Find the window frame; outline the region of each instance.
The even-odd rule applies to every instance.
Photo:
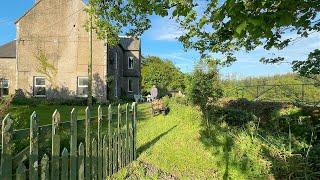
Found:
[[[88,97],[88,94],[84,95],[79,95],[79,88],[88,88],[88,84],[86,85],[80,85],[80,79],[82,78],[86,78],[88,83],[89,78],[86,76],[78,76],[77,79],[77,96],[80,97]]]
[[[131,93],[133,92],[133,83],[132,79],[128,79],[128,92]],[[130,81],[131,83],[131,91],[130,88]]]
[[[4,92],[3,91],[5,89],[7,89],[8,93],[8,94],[5,95],[1,94],[1,97],[5,97],[9,95],[10,94],[9,90],[10,84],[10,80],[8,79],[1,79],[0,82],[1,86],[0,85],[0,89],[3,89],[3,90],[0,90],[0,91]],[[3,82],[6,81],[7,81],[7,87],[2,87],[3,86]]]
[[[133,56],[129,56],[128,59],[128,69],[134,69],[134,57]],[[130,63],[131,65],[130,61],[132,57],[132,65],[130,68]]]
[[[118,69],[118,52],[116,51],[114,52],[115,64],[115,69]]]
[[[36,97],[44,97],[48,96],[46,94],[47,93],[46,89],[47,91],[46,82],[46,78],[43,76],[34,76],[33,89],[33,96]],[[36,95],[35,88],[45,88],[45,92],[45,95]],[[44,79],[44,85],[37,85],[37,79]]]

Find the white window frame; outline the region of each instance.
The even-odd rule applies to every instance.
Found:
[[[128,83],[127,81],[128,85],[128,92],[131,93],[133,92],[133,83],[132,79],[128,79]],[[130,82],[131,80],[131,84],[132,86],[130,91]]]
[[[35,88],[40,87],[44,87],[45,89],[46,90],[47,90],[46,85],[46,78],[43,76],[34,76],[34,88],[33,93],[34,97],[46,97],[46,95],[36,95],[35,92]],[[45,84],[43,85],[38,85],[36,84],[37,80],[38,79],[44,79]]]
[[[8,89],[8,95],[3,95],[3,94],[0,96],[4,97],[8,96],[10,94],[9,90],[10,84],[10,80],[8,79],[1,79],[0,82],[1,86],[0,86],[0,88],[4,89]],[[2,85],[3,86],[3,82],[6,81],[7,81],[7,87],[2,87],[1,87]]]
[[[134,69],[134,57],[133,56],[129,56],[128,59],[128,69]],[[132,57],[132,65],[130,68],[130,60]]]
[[[87,79],[88,82],[88,77],[86,76],[78,76],[77,79],[77,96],[80,97],[88,97],[88,95],[79,95],[78,92],[78,88],[88,88],[88,85],[80,85],[80,79],[84,78]]]

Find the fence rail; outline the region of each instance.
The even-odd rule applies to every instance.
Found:
[[[304,83],[306,84],[275,84],[257,85],[253,85],[241,86],[237,87],[236,92],[237,97],[245,98],[255,100],[273,101],[286,102],[296,102],[309,104],[314,105],[320,105],[320,84]]]
[[[9,113],[2,121],[2,130],[1,169],[0,179],[10,180],[13,179],[55,179],[105,179],[110,176],[136,159],[136,132],[137,110],[136,102],[131,107],[127,104],[124,112],[119,104],[118,108],[116,126],[115,128],[112,124],[113,114],[111,104],[108,108],[108,115],[103,117],[102,108],[98,106],[98,117],[90,117],[91,112],[89,108],[86,108],[86,118],[78,121],[76,109],[71,110],[70,122],[60,122],[60,113],[56,110],[52,116],[52,125],[38,126],[39,120],[35,111],[30,117],[30,128],[21,130],[13,131],[13,121]],[[51,133],[51,147],[49,152],[40,155],[41,147],[40,137],[46,133]],[[29,137],[29,146],[18,153],[14,154],[13,150],[14,140]],[[69,147],[63,147],[61,142],[65,140],[63,134],[63,129],[67,129],[66,131],[69,138]],[[80,136],[81,124],[84,124],[84,140],[82,143]],[[93,126],[94,119],[98,125]]]

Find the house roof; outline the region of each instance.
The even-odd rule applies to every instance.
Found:
[[[0,47],[0,58],[16,58],[16,40],[14,40],[1,46]]]
[[[121,47],[125,50],[140,50],[140,39],[135,38],[131,37],[120,37],[120,41],[119,43]]]

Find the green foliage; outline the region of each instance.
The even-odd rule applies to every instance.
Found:
[[[198,64],[194,71],[189,77],[187,89],[187,96],[190,101],[191,102],[196,105],[200,106],[200,107],[203,111],[214,105],[215,102],[221,97],[222,97],[222,89],[220,88],[218,71],[216,61],[209,59],[202,59]]]
[[[299,38],[306,38],[312,33],[320,31],[319,10],[319,4],[318,0],[299,0],[293,1],[283,0],[275,1],[271,0],[259,1],[225,1],[221,2],[217,0],[208,1],[199,3],[195,0],[189,0],[185,1],[179,0],[150,1],[144,0],[136,1],[114,0],[90,0],[88,10],[89,14],[95,16],[94,21],[99,37],[104,39],[108,38],[108,43],[113,44],[117,42],[119,33],[126,33],[137,37],[142,35],[142,33],[151,27],[150,15],[168,16],[178,21],[185,33],[179,37],[185,48],[193,48],[197,50],[202,54],[215,53],[222,53],[226,57],[223,64],[227,64],[237,60],[234,55],[239,50],[251,51],[262,45],[264,49],[269,50],[273,48],[282,49],[290,45],[290,43],[295,42],[295,38],[286,37],[290,33],[294,34]],[[319,57],[315,55],[319,50],[310,53],[308,60],[301,60],[292,62],[293,70],[304,76],[319,74]],[[286,59],[282,57],[272,58],[263,58],[262,62],[270,62],[277,63]],[[316,58],[316,60],[310,60],[311,56]],[[197,8],[202,11],[196,11]]]
[[[47,80],[51,83],[51,85],[55,87],[55,78],[57,74],[57,70],[55,66],[54,65],[50,63],[44,50],[38,50],[37,54],[35,56],[39,64],[39,65],[36,70],[37,72],[42,74],[46,76]]]
[[[185,76],[171,61],[167,60],[163,60],[158,57],[153,56],[149,56],[142,60],[142,64],[141,75],[142,76],[141,85],[144,92],[149,92],[152,86],[155,85],[159,88],[160,92],[160,96],[166,94],[168,90],[179,90],[183,91],[185,88]]]

